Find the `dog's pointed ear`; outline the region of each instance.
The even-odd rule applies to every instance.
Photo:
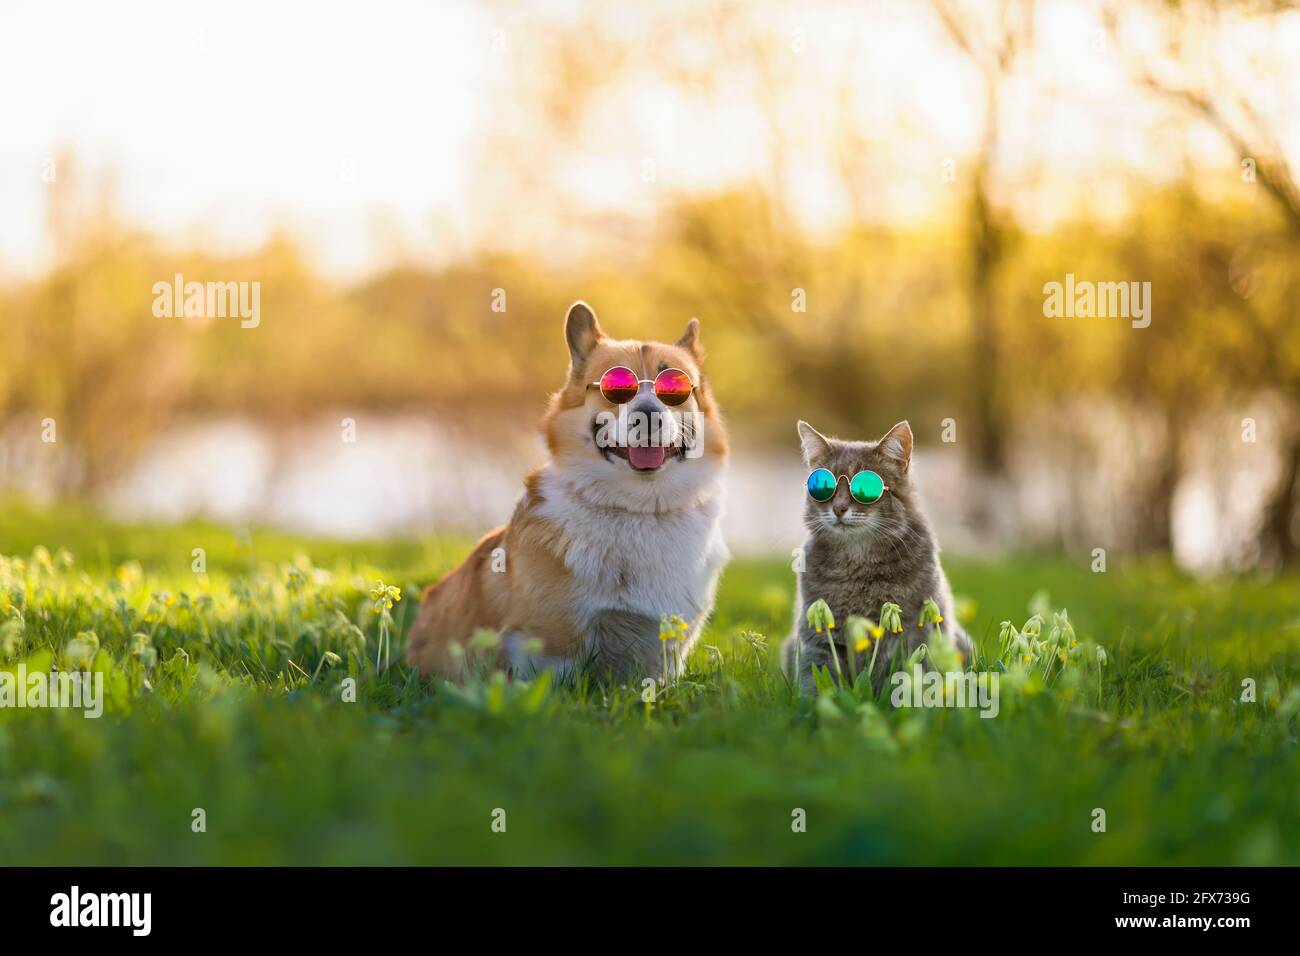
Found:
[[[571,305],[568,311],[565,324],[565,335],[570,354],[571,363],[570,367],[571,371],[577,371],[584,365],[586,358],[598,342],[605,337],[593,310],[581,299]]]
[[[675,343],[675,345],[688,351],[698,360],[702,357],[702,347],[700,341],[700,323],[698,318],[692,317],[688,322],[685,330]]]
[[[797,432],[800,437],[803,457],[806,464],[811,467],[826,460],[830,452],[829,441],[808,423],[801,419],[797,424]]]
[[[877,445],[877,451],[900,466],[904,472],[909,468],[913,447],[913,434],[908,422],[905,420],[893,426],[880,440]]]

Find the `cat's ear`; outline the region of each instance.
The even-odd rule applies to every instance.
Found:
[[[571,305],[568,311],[565,324],[565,337],[570,352],[571,372],[579,371],[583,367],[587,356],[598,342],[605,337],[593,311],[585,302],[578,300]]]
[[[913,434],[908,421],[902,421],[892,427],[880,440],[877,445],[877,451],[890,460],[897,464],[901,470],[906,471],[910,464],[913,446]]]
[[[811,467],[814,463],[823,461],[829,456],[830,448],[828,440],[809,424],[801,419],[797,424],[797,432],[800,437],[804,462]]]
[[[688,351],[698,362],[702,357],[702,348],[699,337],[700,323],[698,318],[692,317],[688,322],[685,330],[681,336],[675,343],[675,345]]]

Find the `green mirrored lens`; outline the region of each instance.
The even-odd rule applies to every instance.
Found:
[[[829,500],[835,493],[837,480],[829,470],[824,468],[818,468],[809,475],[807,481],[808,494],[815,500],[821,502]]]
[[[884,483],[881,477],[873,471],[861,471],[854,475],[850,482],[850,491],[852,496],[861,503],[872,503],[880,499],[884,490]]]

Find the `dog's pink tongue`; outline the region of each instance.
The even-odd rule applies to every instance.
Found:
[[[659,467],[663,464],[665,457],[665,448],[661,446],[629,446],[627,450],[630,463],[637,469],[654,469]]]

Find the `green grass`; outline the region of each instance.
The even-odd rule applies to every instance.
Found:
[[[785,562],[736,561],[726,570],[715,614],[684,680],[647,708],[638,688],[560,688],[488,678],[457,688],[424,686],[403,667],[374,675],[378,622],[367,592],[377,577],[403,588],[394,623],[408,623],[422,585],[453,564],[469,545],[465,541],[309,542],[257,531],[240,538],[213,526],[114,527],[85,512],[3,509],[0,553],[22,557],[0,564],[0,669],[85,653],[88,630],[100,641],[93,665],[106,672],[111,701],[99,721],[65,710],[0,709],[0,859],[7,863],[122,864],[560,863],[1300,864],[1297,670],[1300,663],[1300,580],[1199,583],[1154,563],[1089,574],[1086,560],[949,561],[954,589],[976,605],[967,624],[987,663],[998,654],[998,622],[1022,622],[1037,591],[1068,609],[1080,638],[1105,644],[1110,666],[1081,668],[1075,680],[1004,687],[997,719],[957,710],[893,710],[860,687],[814,700],[793,693],[776,669],[776,648],[790,626],[793,578]],[[289,567],[314,568],[301,590],[291,591]],[[349,674],[358,682],[356,703],[344,703],[339,687]],[[194,548],[206,549],[207,577],[190,570]],[[1256,704],[1238,700],[1247,676],[1259,685]],[[791,832],[794,808],[806,810],[806,833]],[[1094,807],[1106,810],[1107,832],[1092,832]],[[190,828],[195,807],[206,812],[206,833]],[[496,808],[506,811],[506,833],[491,830]]]

